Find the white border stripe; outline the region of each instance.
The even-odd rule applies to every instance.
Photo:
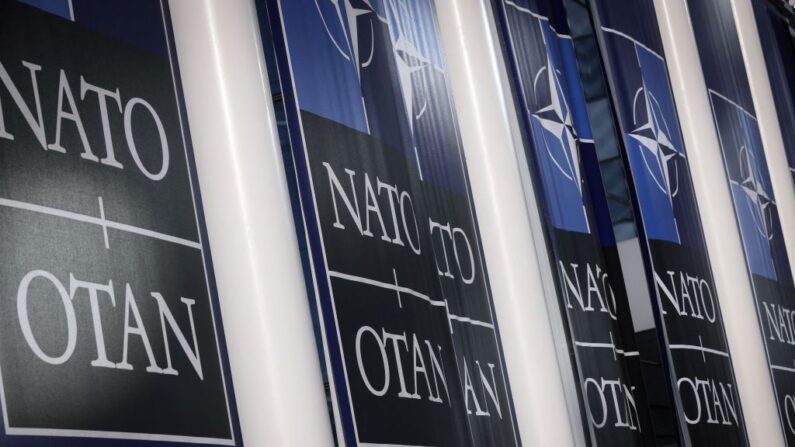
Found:
[[[708,89],[709,93],[727,102],[735,107],[744,113],[750,118],[757,122],[756,116],[731,99],[712,89]]]
[[[624,38],[631,41],[636,45],[641,47],[648,51],[660,59],[664,61],[664,57],[655,51],[653,50],[643,43],[632,37],[627,34],[612,28],[606,27],[602,27],[602,32],[610,33]]]
[[[572,40],[572,36],[558,32],[552,24],[550,23],[549,18],[538,13],[534,12],[529,9],[520,6],[510,0],[504,0],[504,4],[513,8],[522,13],[524,13],[547,23],[552,31],[561,38]]]

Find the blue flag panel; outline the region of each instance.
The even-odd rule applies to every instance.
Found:
[[[25,3],[51,13],[62,17],[69,20],[73,20],[73,14],[71,0],[18,0],[22,3]]]
[[[519,446],[519,442],[480,241],[438,29],[435,4],[430,0],[346,0],[342,1],[272,0],[264,3],[273,28],[293,152],[324,335],[340,439],[346,445]]]
[[[693,445],[746,446],[747,438],[729,351],[691,179],[689,166],[669,81],[659,28],[651,0],[628,2],[616,0],[597,0],[595,11],[610,84],[626,149],[625,157],[629,170],[650,283],[658,325],[663,330],[670,383],[684,422],[680,432]]]
[[[734,209],[744,248],[746,264],[751,280],[761,328],[764,335],[769,365],[778,404],[781,423],[789,445],[795,445],[795,427],[791,418],[795,416],[795,351],[785,315],[795,308],[795,290],[768,168],[739,39],[730,4],[719,0],[688,0],[691,21],[700,26],[694,26],[697,46],[703,67],[714,120],[734,205]]]
[[[646,407],[640,380],[632,376],[630,362],[640,359],[634,348],[634,333],[620,266],[613,254],[615,243],[610,225],[599,227],[591,197],[605,198],[572,41],[568,30],[562,2],[558,0],[498,0],[497,4],[522,120],[526,128],[528,157],[540,197],[539,203],[543,211],[553,268],[559,274],[558,293],[560,306],[567,326],[579,383],[582,411],[588,422],[587,433],[593,445],[628,446],[637,445]],[[601,405],[612,399],[620,405],[613,407]],[[618,391],[611,394],[605,384],[614,384]],[[607,214],[606,203],[601,210]]]

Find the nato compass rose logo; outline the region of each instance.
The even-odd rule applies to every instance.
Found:
[[[742,145],[739,150],[740,162],[740,172],[741,180],[736,182],[745,195],[747,208],[754,221],[756,231],[760,234],[758,235],[769,242],[773,237],[772,218],[772,209],[770,205],[775,205],[775,202],[771,199],[770,194],[766,191],[761,172],[755,155],[746,145]]]
[[[417,121],[427,112],[430,100],[423,85],[428,83],[420,73],[428,69],[439,69],[416,45],[428,36],[420,36],[414,16],[418,13],[404,0],[313,0],[326,34],[340,55],[354,66],[360,87],[368,75],[366,70],[370,67],[378,75],[379,68],[372,66],[376,50],[376,33],[385,26],[388,30],[393,59],[397,69],[397,81],[403,101],[403,113],[407,118],[410,132],[414,135]],[[372,97],[361,98],[366,120],[369,106],[377,106]],[[414,150],[421,179],[422,171],[419,160],[418,150],[415,145]],[[368,122],[367,126],[368,134],[371,130]]]
[[[647,91],[644,86],[636,91],[633,106],[633,121],[637,127],[630,132],[630,137],[637,141],[644,150],[642,154],[647,172],[660,190],[668,197],[669,203],[673,204],[673,198],[678,194],[678,169],[675,162],[675,157],[680,154],[669,138],[671,132],[664,118],[659,104],[653,94]],[[638,116],[639,102],[642,97],[645,107],[642,111],[645,116],[645,122],[638,122],[643,118]],[[673,164],[673,173],[670,171]]]
[[[663,113],[663,109],[655,95],[648,89],[645,84],[636,91],[633,102],[633,124],[635,128],[629,132],[628,136],[636,150],[635,156],[639,158],[650,184],[650,188],[663,195],[670,210],[668,217],[673,222],[649,222],[649,224],[658,224],[662,227],[672,224],[672,238],[679,242],[679,233],[674,214],[674,197],[678,195],[680,178],[677,157],[685,158],[684,154],[672,141],[679,129],[670,127]]]
[[[588,219],[583,201],[583,182],[580,171],[579,143],[580,139],[573,123],[571,108],[566,98],[561,80],[562,72],[557,69],[548,48],[546,65],[538,70],[534,77],[533,86],[535,104],[545,104],[548,96],[548,104],[534,112],[530,111],[536,128],[540,128],[542,136],[538,145],[543,147],[556,175],[545,176],[543,171],[546,189],[551,189],[548,199],[558,205],[562,205],[564,209],[556,209],[555,205],[550,204],[553,221],[559,228],[575,231],[590,233]],[[548,38],[551,33],[546,33]]]
[[[386,19],[378,15],[369,0],[361,0],[357,2],[349,0],[314,0],[317,11],[327,34],[331,42],[343,58],[351,62],[355,68],[357,74],[361,79],[361,68],[366,67],[371,63],[375,49],[375,45],[372,22],[369,26],[370,32],[370,46],[363,54],[359,44],[359,17],[370,14],[386,23]],[[362,61],[363,55],[367,55],[366,59]],[[355,2],[360,6],[354,6]]]
[[[552,134],[559,144],[556,146],[557,151],[546,144],[547,153],[558,169],[566,178],[577,185],[578,190],[582,193],[582,184],[580,180],[579,163],[579,155],[577,149],[577,133],[573,126],[569,107],[562,90],[559,78],[561,72],[547,67],[554,67],[548,55],[547,66],[540,69],[535,78],[534,85],[534,93],[538,99],[539,93],[539,80],[545,75],[550,97],[550,104],[538,110],[533,114],[545,129]]]
[[[397,65],[400,87],[412,132],[414,120],[420,118],[427,108],[427,102],[419,107],[420,111],[414,116],[415,83],[418,82],[414,74],[432,65],[431,63],[412,42],[405,28],[410,25],[411,12],[405,2],[400,0],[314,0],[315,5],[329,39],[342,57],[354,66],[360,82],[362,78],[362,69],[371,66],[375,51],[375,34],[374,21],[379,21],[388,26]],[[367,48],[360,47],[360,27],[367,27],[362,31],[370,35],[370,42]],[[383,10],[383,16],[379,14],[379,10]]]

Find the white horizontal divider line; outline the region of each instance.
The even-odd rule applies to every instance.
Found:
[[[143,236],[196,249],[201,250],[201,244],[197,242],[122,223],[109,220],[104,218],[104,206],[101,211],[103,217],[95,217],[58,209],[4,198],[0,198],[0,206],[33,212],[62,218],[78,222],[86,223],[102,227],[104,232],[108,228]]]
[[[590,348],[604,348],[614,350],[618,354],[622,355],[626,357],[630,357],[639,356],[639,351],[626,351],[622,349],[617,348],[613,345],[609,343],[595,343],[575,341],[575,345],[579,347]]]
[[[435,447],[433,446],[420,445],[396,444],[371,443],[360,442],[359,445],[361,447]]]
[[[776,370],[788,372],[795,373],[795,368],[789,367],[780,366],[776,365],[770,365],[771,369]]]
[[[708,89],[708,92],[716,97],[717,97],[728,103],[741,111],[750,118],[757,122],[756,116],[748,111],[743,107],[736,102],[717,91],[712,89]]]
[[[421,299],[436,307],[445,307],[445,301],[434,300],[426,295],[409,288],[376,280],[355,275],[348,274],[329,270],[329,276],[341,279],[377,287],[411,295]]]
[[[613,353],[614,359],[616,359],[616,354],[621,355],[625,357],[632,357],[639,356],[639,351],[626,351],[620,348],[617,348],[615,344],[612,335],[610,331],[609,336],[611,340],[610,342],[594,342],[574,341],[575,346],[586,348],[595,348],[610,349]]]
[[[729,353],[718,350],[701,346],[692,345],[684,344],[671,344],[668,349],[675,350],[688,350],[699,351],[703,354],[708,353],[729,358]]]
[[[613,349],[616,347],[611,343],[589,342],[587,342],[575,341],[575,345],[581,347],[602,348],[606,348]]]
[[[416,297],[426,302],[435,307],[445,307],[447,313],[448,319],[477,326],[484,327],[494,330],[494,324],[470,318],[465,316],[461,316],[450,313],[447,302],[442,300],[435,300],[427,295],[407,287],[398,285],[396,280],[396,284],[389,283],[368,278],[350,274],[329,270],[327,274],[331,277],[363,284],[377,287],[388,290],[394,291],[399,294],[404,294]],[[396,274],[393,273],[396,278]]]
[[[473,325],[494,329],[494,325],[491,323],[481,321],[472,319],[468,317],[460,316],[454,314],[448,313],[448,317],[452,320],[455,320],[460,322],[469,323]]]

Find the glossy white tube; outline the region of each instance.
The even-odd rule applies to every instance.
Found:
[[[172,0],[170,4],[176,42],[207,223],[244,443],[248,446],[329,446],[333,443],[296,236],[261,43],[255,8],[251,0]]]

